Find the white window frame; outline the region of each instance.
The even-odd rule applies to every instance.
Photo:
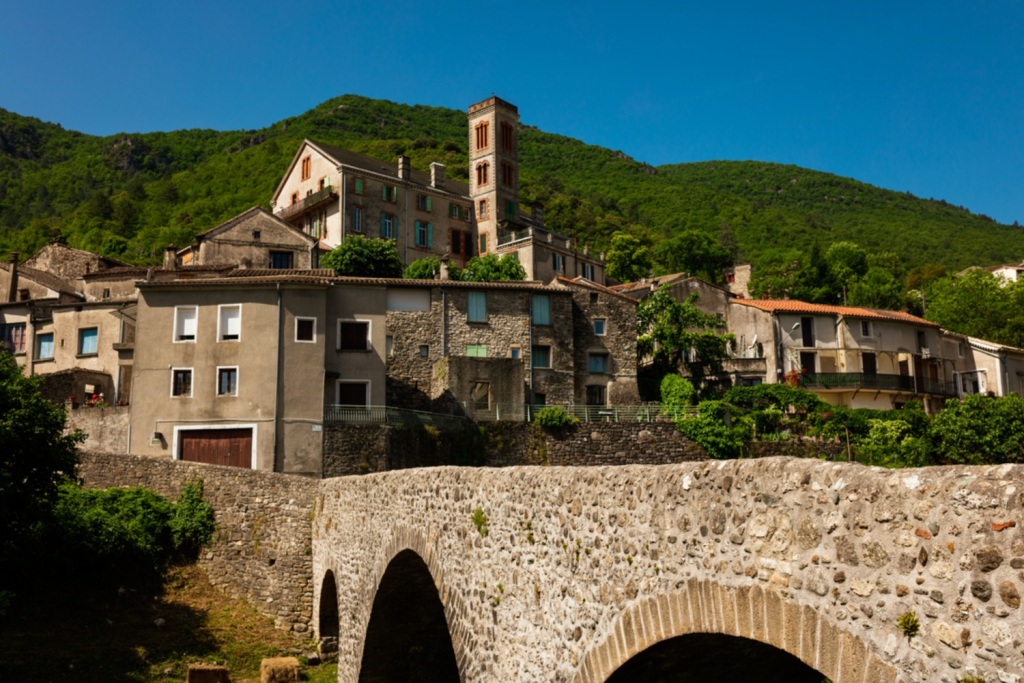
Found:
[[[317,340],[317,317],[312,317],[296,316],[294,320],[295,323],[294,328],[294,339],[295,343],[311,343],[315,344]],[[313,338],[309,340],[298,339],[298,326],[300,321],[307,321],[312,319],[313,323]]]
[[[236,343],[241,341],[242,309],[242,303],[235,304],[222,304],[218,305],[217,318],[217,343],[221,342]],[[222,321],[222,310],[226,308],[238,308],[238,318],[239,332],[238,339],[228,340],[223,338]],[[198,327],[198,312],[197,314],[197,329]]]
[[[193,367],[171,367],[170,370],[171,379],[170,383],[169,394],[172,399],[190,399],[194,397],[195,393],[195,373]],[[174,395],[174,378],[175,372],[188,370],[191,374],[190,391],[189,395]]]
[[[258,429],[256,423],[242,423],[240,424],[189,425],[187,426],[174,426],[172,434],[172,459],[177,460],[181,460],[179,433],[185,431],[216,430],[243,429],[250,429],[252,436],[252,447],[250,463],[253,470],[257,469],[258,437]]]
[[[384,239],[395,239],[395,215],[385,212],[384,211],[385,219],[382,223],[381,237]],[[385,227],[387,233],[385,235]]]
[[[172,343],[196,343],[198,336],[198,315],[199,307],[196,305],[178,305],[174,307],[174,317],[172,325]],[[179,339],[179,309],[190,309],[195,311],[196,329],[195,339],[189,340],[185,340]]]
[[[602,337],[607,336],[607,318],[593,318],[594,328],[594,335]],[[599,321],[603,323],[603,327],[604,331],[599,334],[596,329],[596,325]]]
[[[342,323],[351,322],[367,323],[366,351],[373,351],[372,340],[372,320],[368,319],[350,318],[338,318],[337,324],[336,351],[342,351],[341,344],[341,329]],[[352,351],[356,349],[345,349],[345,351]]]
[[[240,372],[238,366],[217,366],[215,374],[215,383],[214,394],[216,398],[229,397],[236,397],[239,395],[240,385]],[[236,376],[236,388],[235,393],[229,394],[221,394],[219,388],[220,370],[235,370]]]
[[[372,381],[367,379],[337,379],[335,383],[335,405],[340,405],[340,384],[366,384],[366,408],[369,408],[372,404]]]

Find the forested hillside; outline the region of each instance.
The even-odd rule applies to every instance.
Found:
[[[256,204],[265,205],[302,138],[308,137],[387,159],[407,153],[416,168],[426,169],[432,160],[447,164],[450,177],[467,179],[467,125],[464,111],[422,106],[411,106],[347,95],[329,101],[305,113],[258,130],[224,132],[197,130],[95,137],[0,109],[0,254],[14,249],[29,254],[59,231],[73,245],[139,263],[155,263],[165,243],[188,244],[194,235]],[[952,269],[1015,260],[1024,256],[1024,229],[1003,225],[961,208],[798,167],[759,162],[718,161],[655,167],[634,161],[625,154],[527,127],[521,136],[522,201],[544,200],[550,226],[596,248],[607,248],[613,232],[630,232],[652,246],[667,237],[695,230],[721,241],[737,259],[757,260],[779,248],[825,248],[837,241],[855,241],[870,251],[896,251],[906,267],[938,262]]]

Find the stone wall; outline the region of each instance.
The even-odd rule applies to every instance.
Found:
[[[113,406],[105,408],[79,408],[68,412],[67,431],[80,429],[87,434],[87,439],[80,447],[86,450],[113,453],[128,453],[129,406]]]
[[[575,403],[587,403],[587,385],[597,385],[606,387],[606,399],[609,405],[635,405],[640,403],[637,382],[636,318],[638,302],[626,296],[580,284],[567,284],[573,296],[574,382]],[[590,354],[602,352],[608,354],[608,372],[590,374]],[[595,321],[599,319],[605,321],[604,335],[595,335]]]
[[[711,461],[656,467],[536,468],[411,470],[322,481],[314,524],[314,572],[317,588],[329,570],[336,581],[341,623],[339,682],[357,682],[371,607],[392,560],[408,549],[423,558],[441,600],[462,680],[603,683],[623,663],[657,642],[692,633],[718,633],[756,640],[789,653],[836,683],[951,683],[972,674],[1003,683],[1019,683],[1024,675],[1024,570],[1024,466],[952,467],[894,471],[807,459],[769,458],[753,460]],[[913,611],[921,622],[920,633],[909,639],[896,624],[900,615]],[[478,531],[473,512],[479,508],[487,519]]]
[[[310,522],[317,484],[315,480],[296,476],[170,460],[165,458],[85,452],[78,472],[88,488],[146,487],[176,501],[185,483],[201,478],[204,485],[204,499],[214,507],[217,528],[212,545],[202,552],[200,562],[213,584],[232,597],[247,599],[260,613],[273,618],[278,628],[304,634],[310,629],[312,599]]]

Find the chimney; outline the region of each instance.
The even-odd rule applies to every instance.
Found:
[[[431,186],[438,189],[443,189],[445,178],[445,165],[434,161],[430,166],[431,178]]]
[[[531,212],[533,221],[543,228],[544,225],[544,207],[542,203],[536,200],[531,206]]]
[[[8,298],[7,302],[14,302],[17,300],[18,282],[18,262],[19,252],[11,252],[9,260],[10,266],[10,274]]]
[[[585,256],[589,256],[590,252],[589,245],[585,245],[583,249],[583,253]]]
[[[446,281],[450,280],[449,259],[447,251],[440,259],[440,267],[439,280]]]
[[[403,180],[409,180],[411,171],[411,162],[409,157],[404,155],[400,155],[397,160],[398,172],[398,177]]]
[[[172,244],[165,247],[163,261],[163,268],[167,270],[172,270],[176,269],[178,264],[177,261],[176,247]]]

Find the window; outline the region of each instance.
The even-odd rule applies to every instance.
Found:
[[[337,385],[336,396],[337,403],[341,405],[365,407],[369,407],[369,381],[355,381],[339,380]]]
[[[487,345],[466,345],[466,357],[487,357],[487,352],[488,348]]]
[[[348,320],[339,320],[338,327],[338,349],[346,351],[365,351],[371,349],[370,332],[370,321]]]
[[[386,335],[386,356],[390,357],[394,355],[394,339],[393,335]]]
[[[78,356],[81,356],[98,354],[98,328],[89,328],[79,330]]]
[[[363,233],[362,222],[362,208],[358,207],[353,208],[353,231],[357,233]]]
[[[533,320],[533,324],[538,325],[550,325],[550,300],[548,295],[533,295],[532,300]]]
[[[301,180],[308,180],[311,176],[311,156],[307,156],[302,159],[301,174]]]
[[[260,241],[261,237],[261,231],[257,230],[256,230],[252,232],[252,235],[253,241]]]
[[[591,293],[590,296],[590,304],[594,305],[598,303],[598,294],[596,293]]]
[[[326,219],[327,215],[326,211],[319,211],[305,216],[305,225],[304,229],[305,233],[318,239],[326,236]]]
[[[293,269],[293,252],[274,251],[270,251],[270,269]]]
[[[419,356],[425,358],[429,357],[429,345],[419,345]],[[484,347],[484,355],[486,355],[486,347]]]
[[[457,255],[461,254],[462,235],[461,231],[452,230],[450,233],[450,245],[451,253]]]
[[[467,322],[487,322],[486,292],[469,292],[467,296]]]
[[[489,182],[489,166],[488,162],[480,162],[476,168],[476,183],[478,187],[486,186]]]
[[[871,322],[863,320],[860,323],[861,332],[861,336],[866,338],[871,336]]]
[[[178,342],[195,342],[197,330],[197,307],[176,307],[175,312],[175,327],[173,341]]]
[[[422,195],[418,195],[416,201],[417,209],[420,210],[430,212],[432,211],[432,198],[428,196]]]
[[[390,202],[397,202],[397,187],[382,186],[382,200]]]
[[[172,369],[172,389],[171,394],[175,397],[191,397],[192,393],[192,369]]]
[[[875,353],[864,353],[862,356],[862,372],[866,375],[873,375],[877,374],[877,359]]]
[[[594,319],[593,323],[594,325],[594,334],[597,336],[605,336],[606,332],[606,319]]]
[[[512,125],[507,122],[501,122],[501,131],[502,149],[505,151],[514,151],[514,130]]]
[[[566,263],[565,256],[558,254],[553,254],[552,259],[553,267],[556,273],[565,274]]]
[[[601,374],[608,372],[608,353],[591,353],[589,356],[589,372]]]
[[[487,250],[488,242],[488,235],[485,233],[479,236],[480,247],[479,252],[480,255],[486,254]]]
[[[505,205],[505,220],[507,221],[514,222],[516,219],[516,203],[511,200],[506,200]]]
[[[26,323],[16,323],[14,324],[0,324],[0,348],[6,349],[12,353],[25,353]]]
[[[521,347],[517,345],[510,346],[509,354],[509,358],[516,359],[521,359]]]
[[[531,351],[531,367],[536,368],[551,368],[551,347],[549,346],[533,345]]]
[[[595,268],[593,264],[584,263],[582,266],[582,274],[583,278],[589,280],[593,282],[595,281]]]
[[[916,334],[917,338],[917,342],[918,350],[922,351],[928,348],[927,343],[927,339],[925,331],[918,330]]]
[[[241,322],[241,305],[223,305],[219,307],[219,318],[218,341],[236,341],[240,340]]]
[[[364,180],[361,178],[354,178],[354,194],[362,196],[364,193]]]
[[[297,317],[295,321],[295,342],[315,343],[316,337],[316,318],[309,318]]]
[[[594,406],[602,406],[606,405],[605,394],[605,386],[586,386],[586,399],[587,405]]]
[[[546,394],[542,393],[534,393],[534,398],[533,403],[535,407],[544,407],[546,404]]]
[[[473,256],[473,250],[474,246],[471,233],[466,231],[464,234],[464,258],[468,259]]]
[[[489,130],[489,124],[486,120],[477,125],[475,129],[476,137],[476,150],[486,149],[489,145],[489,138],[488,134]]]
[[[299,201],[299,194],[298,192],[294,192],[291,196],[291,204],[293,205],[298,203]]]
[[[54,337],[53,333],[47,333],[38,335],[38,344],[37,359],[52,359],[54,356],[54,349],[53,345]]]
[[[800,323],[803,346],[806,347],[815,347],[814,328],[814,317],[802,317]],[[813,368],[809,371],[813,372]]]
[[[19,289],[17,295],[17,301],[27,301],[31,299],[31,293],[29,289]],[[109,299],[109,290],[104,290],[106,294],[105,298]]]
[[[964,345],[962,342],[958,342],[960,343],[957,343],[957,351],[959,359],[964,357]]]
[[[325,182],[327,181],[326,176],[325,178],[321,178],[318,182],[318,190],[321,191],[325,188]]]
[[[457,219],[464,220],[468,218],[468,209],[460,205],[454,203],[450,203],[449,210],[449,217]]]
[[[237,367],[222,367],[217,369],[218,375],[217,396],[236,396],[238,392],[238,371]]]
[[[502,171],[502,183],[504,187],[510,188],[514,188],[515,182],[515,175],[514,166],[507,162],[503,162],[501,167]]]
[[[485,382],[477,381],[472,383],[470,397],[473,408],[477,410],[488,410],[490,407],[490,382]]]
[[[429,223],[424,223],[420,221],[415,221],[415,245],[421,247],[432,248],[432,225]]]
[[[394,239],[395,230],[397,221],[395,216],[385,213],[381,213],[380,217],[381,221],[380,232],[383,239]]]
[[[480,220],[484,220],[488,219],[488,199],[481,199],[479,202],[479,207],[478,214]]]

